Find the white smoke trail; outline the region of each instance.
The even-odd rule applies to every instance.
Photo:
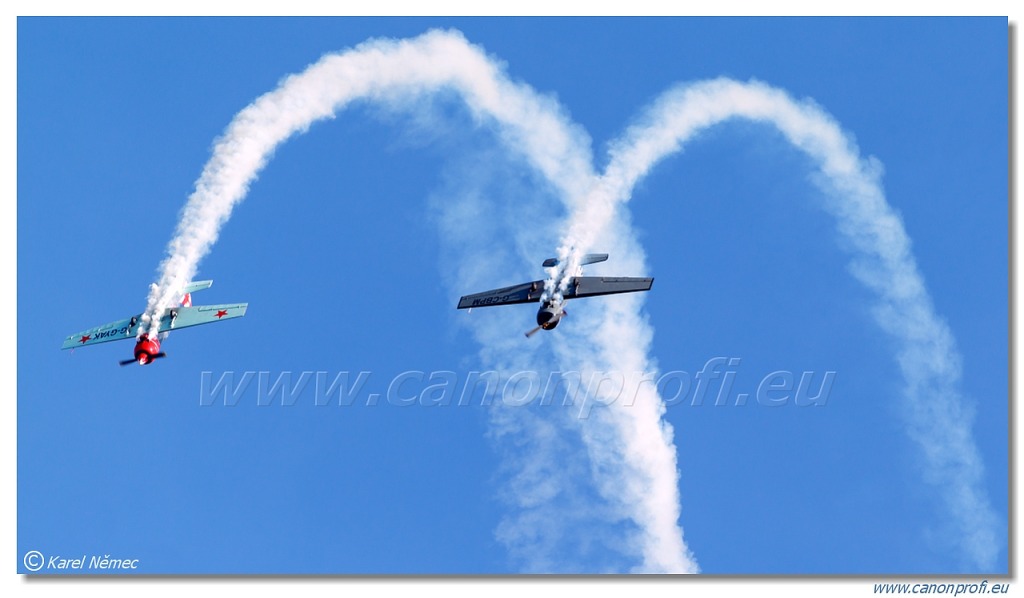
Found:
[[[182,286],[193,277],[199,260],[208,252],[235,205],[244,198],[249,185],[281,142],[359,99],[413,109],[415,101],[425,95],[454,91],[466,104],[477,123],[494,128],[502,142],[534,167],[569,207],[584,201],[597,180],[593,171],[588,137],[564,115],[555,101],[538,96],[530,87],[511,82],[497,65],[457,33],[433,31],[408,41],[369,41],[348,52],[326,56],[300,74],[287,77],[277,89],[261,97],[237,115],[220,138],[184,210],[156,283],[151,290],[145,314],[151,334],[158,326],[159,316],[177,300]],[[589,445],[597,467],[606,467],[600,460],[616,462],[618,481],[601,478],[601,495],[616,505],[618,520],[625,518],[640,529],[633,556],[642,555],[643,563],[638,570],[657,572],[691,572],[696,570],[677,523],[679,511],[674,449],[670,430],[659,420],[663,407],[658,396],[645,396],[637,409],[617,409],[590,420],[578,420],[587,438],[600,437],[610,442]],[[624,362],[608,356],[603,362],[620,371],[646,363],[647,342]],[[484,348],[481,356],[494,363],[512,364],[506,357]],[[636,303],[630,303],[623,322],[637,323]],[[559,362],[580,370],[571,353],[563,351]],[[624,228],[619,244],[632,245],[629,229]],[[523,365],[537,370],[547,366],[535,360]],[[627,488],[625,496],[616,488]]]
[[[520,152],[567,198],[580,194],[579,186],[593,177],[585,134],[570,125],[555,102],[539,96],[527,87],[510,82],[499,67],[460,35],[434,31],[409,41],[369,41],[348,52],[326,56],[302,73],[286,78],[276,90],[262,96],[236,116],[216,145],[186,205],[161,267],[158,283],[151,289],[144,318],[152,323],[150,333],[157,331],[159,316],[176,301],[183,285],[193,277],[198,263],[215,242],[220,229],[277,146],[292,135],[306,130],[314,121],[329,118],[353,101],[362,99],[388,103],[408,102],[426,93],[455,90],[478,118],[488,117],[500,123],[500,132],[510,148]]]
[[[634,184],[661,158],[674,151],[699,130],[731,117],[771,121],[796,145],[821,162],[821,186],[837,198],[831,206],[843,232],[860,251],[853,272],[879,295],[878,322],[902,343],[899,358],[907,385],[911,436],[925,449],[933,480],[943,487],[970,554],[981,567],[990,567],[998,547],[993,514],[980,485],[980,463],[961,400],[956,393],[957,357],[949,331],[934,315],[901,224],[884,200],[872,162],[860,160],[854,147],[827,116],[812,105],[794,103],[781,92],[755,84],[715,81],[668,93],[652,108],[645,124],[633,127],[615,148],[607,172],[598,179],[592,168],[587,136],[570,122],[554,101],[540,97],[527,86],[510,82],[498,65],[456,33],[432,32],[408,41],[370,41],[350,51],[325,57],[302,73],[291,77],[238,114],[216,146],[187,204],[146,308],[151,325],[174,301],[216,239],[219,230],[278,144],[359,99],[405,107],[424,95],[455,91],[480,125],[492,127],[506,146],[519,153],[549,182],[573,215],[559,255],[574,273],[581,253],[598,248],[616,255],[616,266],[634,275],[644,272],[644,257],[631,231],[623,207]],[[697,571],[679,527],[678,473],[671,428],[661,418],[665,406],[650,386],[640,386],[640,393],[626,401],[613,401],[576,425],[586,444],[595,487],[615,512],[610,516],[631,521],[639,530],[630,546],[643,558],[638,571]],[[640,314],[641,296],[621,296],[593,304],[556,347],[557,367],[584,372],[649,372],[655,369],[648,359],[651,330]],[[483,360],[512,366],[519,358],[510,358],[495,345],[481,350]]]
[[[899,342],[897,357],[905,383],[907,433],[923,450],[927,481],[935,485],[944,498],[959,543],[972,568],[991,571],[1005,539],[982,484],[983,465],[972,435],[972,413],[959,395],[960,358],[948,327],[936,316],[901,221],[887,203],[879,181],[881,167],[872,159],[860,159],[857,148],[830,116],[811,102],[797,103],[781,91],[757,82],[745,83],[721,78],[671,90],[656,101],[639,124],[631,127],[611,151],[612,159],[601,181],[571,217],[566,243],[580,253],[590,250],[596,238],[629,238],[607,233],[636,184],[660,160],[678,150],[697,133],[719,122],[738,117],[772,124],[820,165],[814,182],[830,197],[828,208],[836,218],[838,229],[858,251],[850,265],[853,275],[878,295],[873,314],[880,326]],[[610,330],[591,336],[606,353],[622,347],[620,330]],[[643,344],[630,342],[631,358],[642,367]],[[644,333],[645,323],[629,323],[631,333]],[[639,426],[658,421],[655,417],[641,417],[634,423]],[[615,318],[635,316],[635,311],[626,309]],[[624,425],[632,422],[627,416],[616,421]],[[604,324],[616,320],[605,316]]]

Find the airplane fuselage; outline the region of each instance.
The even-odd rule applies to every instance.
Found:
[[[565,313],[563,307],[560,302],[549,300],[543,303],[537,313],[536,319],[538,326],[545,330],[551,330],[555,328]]]

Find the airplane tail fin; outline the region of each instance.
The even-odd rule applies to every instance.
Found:
[[[183,297],[181,302],[181,306],[186,307],[192,307],[191,293],[185,293]]]

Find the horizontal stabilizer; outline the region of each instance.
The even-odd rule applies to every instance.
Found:
[[[602,262],[608,259],[608,254],[586,254],[581,258],[580,265],[581,266]],[[558,265],[560,262],[558,258],[549,258],[543,262],[542,267],[552,267]]]
[[[212,280],[206,280],[204,281],[194,281],[189,283],[184,287],[182,291],[182,295],[210,288],[213,282]]]

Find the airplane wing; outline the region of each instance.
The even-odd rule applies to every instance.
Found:
[[[247,309],[247,303],[202,306],[178,307],[167,310],[161,320],[159,333],[244,316]],[[70,349],[123,339],[134,339],[142,323],[141,314],[100,326],[66,337],[60,349]]]
[[[653,278],[624,277],[573,277],[563,295],[565,299],[635,292],[646,291],[651,289],[653,282]]]
[[[526,303],[539,301],[544,289],[544,281],[540,280],[465,296],[461,297],[457,308],[460,309],[489,306]]]
[[[100,326],[68,336],[63,343],[61,349],[71,349],[82,346],[86,346],[123,339],[134,339],[140,323],[142,313],[138,315]]]
[[[231,319],[244,316],[247,309],[247,303],[229,304],[172,308],[162,317],[159,332],[163,332]],[[176,313],[176,317],[171,316]]]

